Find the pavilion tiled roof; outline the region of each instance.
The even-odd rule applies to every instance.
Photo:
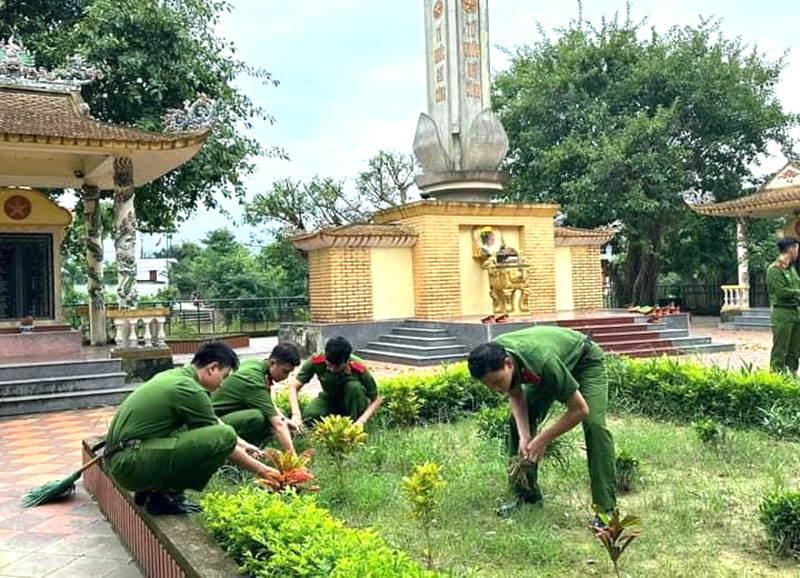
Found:
[[[611,241],[618,231],[610,227],[594,229],[586,229],[570,227],[554,227],[554,233],[556,246],[603,245]]]
[[[340,227],[323,229],[309,233],[305,233],[293,236],[291,240],[292,244],[301,249],[306,251],[336,246],[346,247],[403,246],[411,246],[415,244],[419,235],[411,229],[402,225],[353,224]]]
[[[773,190],[758,192],[748,196],[719,203],[709,203],[691,206],[693,210],[703,215],[716,216],[732,216],[776,212],[776,216],[793,210],[800,207],[800,185]]]
[[[113,146],[126,148],[165,149],[181,148],[202,142],[207,134],[206,130],[190,133],[157,133],[112,124],[92,119],[88,114],[88,108],[77,92],[54,92],[25,88],[0,86],[0,141],[91,146]]]

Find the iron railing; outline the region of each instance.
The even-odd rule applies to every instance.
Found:
[[[680,284],[658,285],[658,304],[663,306],[672,303],[680,307],[682,311],[703,315],[718,315],[724,302],[724,293],[721,287],[723,283],[684,283]],[[769,305],[763,279],[750,281],[750,307],[768,307]],[[630,302],[630,295],[620,295],[616,288],[612,286],[605,289],[604,296],[604,304],[606,308],[618,308],[623,307]]]
[[[304,296],[291,297],[220,299],[140,301],[138,308],[143,309],[161,307],[169,309],[165,327],[166,336],[181,337],[243,333],[252,334],[268,334],[277,332],[279,324],[284,322],[309,320],[308,298]],[[85,303],[69,303],[63,305],[65,316],[76,329],[82,323],[78,310],[87,308]]]

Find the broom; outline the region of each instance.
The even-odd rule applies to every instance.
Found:
[[[75,483],[81,476],[83,472],[101,460],[104,455],[98,455],[80,468],[68,476],[60,480],[53,481],[38,487],[30,490],[22,497],[21,502],[24,507],[33,507],[67,497],[75,491]]]

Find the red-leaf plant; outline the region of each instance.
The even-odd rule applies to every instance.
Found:
[[[319,490],[319,486],[313,485],[314,477],[307,467],[313,457],[313,449],[308,449],[299,456],[292,451],[281,452],[273,449],[264,450],[265,461],[278,471],[272,472],[266,477],[256,481],[257,484],[273,492],[280,493],[288,489],[292,489],[298,492],[306,491],[315,492]]]
[[[606,513],[604,509],[595,506],[595,510],[599,519],[605,524],[605,528],[594,526],[592,528],[596,536],[603,545],[608,553],[613,565],[617,577],[620,576],[618,561],[628,546],[638,537],[640,532],[638,529],[626,533],[626,530],[640,524],[640,518],[633,516],[627,516],[621,519],[618,508],[614,510],[611,516]]]

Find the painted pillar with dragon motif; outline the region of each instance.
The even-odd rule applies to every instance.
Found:
[[[107,343],[106,315],[103,273],[102,226],[100,203],[100,191],[95,187],[86,186],[82,192],[86,224],[86,251],[89,303],[89,320],[90,344],[96,346],[101,346]]]
[[[114,209],[116,228],[115,243],[116,259],[118,270],[118,285],[117,289],[119,308],[123,309],[136,308],[138,301],[136,244],[137,224],[134,203],[134,186],[133,163],[131,157],[116,157],[114,161]]]

